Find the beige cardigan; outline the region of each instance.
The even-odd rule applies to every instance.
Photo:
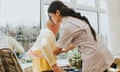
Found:
[[[40,34],[36,41],[31,50],[34,50],[32,51],[36,50],[40,50],[42,53],[42,54],[44,57],[48,62],[50,66],[54,65],[56,62],[56,58],[54,54],[53,55],[53,50],[55,47],[55,36],[50,30],[46,28],[47,29],[42,29],[40,32]]]

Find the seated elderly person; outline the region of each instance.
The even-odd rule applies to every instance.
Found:
[[[53,52],[53,51],[55,47],[56,40],[55,39],[55,35],[57,34],[59,26],[58,26],[54,24],[49,21],[47,24],[47,28],[41,30],[40,33],[40,34],[32,48],[27,52],[30,53],[33,57],[33,67],[32,65],[33,69],[33,72],[54,72],[52,71],[57,72],[63,72],[63,70],[58,67],[56,63],[56,57]]]

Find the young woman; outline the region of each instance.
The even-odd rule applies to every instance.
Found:
[[[73,47],[78,47],[82,57],[83,66],[81,67],[83,67],[82,72],[102,72],[106,70],[112,63],[113,62],[113,58],[111,54],[107,48],[97,35],[94,30],[90,24],[88,20],[85,16],[81,16],[81,14],[74,11],[73,9],[69,8],[60,1],[55,1],[51,3],[48,9],[48,12],[50,20],[55,24],[59,24],[60,26],[60,30],[59,28],[60,33],[59,40],[57,42],[55,53],[56,54],[58,54],[62,52],[63,48],[69,48],[70,46],[71,50]],[[70,49],[66,50],[67,51]],[[72,44],[72,48],[71,46]]]

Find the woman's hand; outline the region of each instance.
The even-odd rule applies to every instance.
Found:
[[[54,50],[54,54],[57,55],[58,55],[62,52],[62,48],[57,48],[57,46]]]
[[[60,48],[56,47],[54,50],[54,54],[57,55],[61,54],[59,53],[69,52],[67,51],[72,50],[76,47],[72,44],[69,44],[71,45],[67,48]]]
[[[67,52],[74,49],[75,47],[72,43],[69,47],[69,48],[64,49],[63,48],[62,53]]]

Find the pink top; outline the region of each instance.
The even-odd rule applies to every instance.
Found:
[[[87,23],[79,19],[71,17],[66,17],[64,18],[63,18],[62,22],[60,23],[62,23],[60,27],[60,36],[58,41],[57,42],[57,47],[62,48],[68,48],[70,44],[73,44],[77,47],[79,47],[79,50],[81,54],[83,62],[83,69],[82,69],[83,71],[81,72],[102,72],[106,69],[111,65],[113,61],[113,57],[104,43],[104,41],[103,43],[97,35],[97,41],[94,40],[93,36],[89,27],[88,24],[85,24]]]

